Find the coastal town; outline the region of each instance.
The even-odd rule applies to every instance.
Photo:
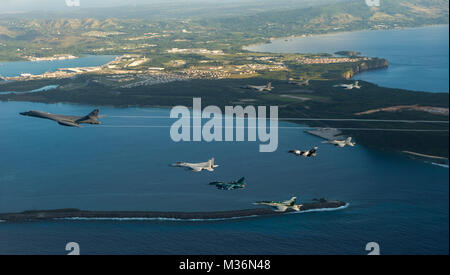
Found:
[[[287,76],[294,74],[302,74],[291,68],[292,65],[312,65],[318,66],[330,64],[356,64],[371,61],[373,58],[363,57],[324,57],[320,55],[306,57],[299,54],[293,57],[285,55],[270,56],[253,53],[226,54],[222,51],[203,49],[183,49],[173,48],[165,52],[170,55],[164,58],[171,58],[163,63],[154,62],[156,55],[126,54],[116,57],[111,61],[104,65],[89,67],[60,68],[54,71],[49,71],[42,74],[33,74],[24,72],[17,76],[4,77],[0,75],[0,79],[8,81],[19,81],[53,79],[63,79],[70,78],[85,74],[120,76],[133,76],[122,78],[128,80],[124,87],[136,87],[142,85],[151,85],[173,81],[177,81],[193,79],[230,79],[256,77],[269,73],[282,73]],[[78,58],[69,54],[46,57],[39,57],[27,56],[26,58],[33,62],[65,60]],[[184,55],[196,55],[195,59],[184,59]]]

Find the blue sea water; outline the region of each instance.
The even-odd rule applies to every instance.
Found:
[[[449,25],[444,25],[396,30],[364,31],[341,33],[284,39],[277,39],[268,44],[255,45],[246,48],[253,51],[291,53],[334,53],[338,51],[348,50],[361,52],[364,56],[387,58],[390,64],[389,69],[370,71],[356,75],[355,79],[363,80],[378,84],[386,87],[399,88],[417,91],[444,92],[449,92]]]
[[[168,117],[169,109],[101,107],[103,125],[78,128],[62,127],[51,121],[19,116],[19,112],[32,109],[64,114],[88,114],[95,106],[9,102],[0,102],[0,213],[36,209],[73,208],[97,210],[213,211],[254,208],[252,203],[259,200],[284,200],[296,195],[302,201],[320,197],[343,200],[350,203],[349,207],[340,211],[292,214],[273,217],[209,222],[153,221],[54,221],[19,223],[0,223],[0,254],[65,254],[65,245],[69,242],[79,242],[82,254],[363,254],[367,242],[379,242],[382,254],[448,254],[449,228],[448,207],[449,169],[361,147],[339,149],[330,145],[321,144],[322,140],[303,132],[297,125],[282,123],[279,135],[279,150],[273,153],[259,153],[258,143],[174,143],[170,138],[169,127],[151,128],[142,126],[169,126],[172,121],[161,117]],[[214,172],[193,173],[169,164],[179,161],[204,161],[214,156],[220,167]],[[248,184],[246,190],[220,191],[207,184],[214,180],[231,181],[246,176]],[[318,145],[319,157],[311,159],[299,158],[286,153],[293,148],[308,149]]]
[[[42,74],[46,72],[52,72],[56,71],[60,68],[88,67],[100,66],[114,60],[115,56],[105,55],[94,56],[93,54],[89,56],[72,59],[65,60],[45,61],[30,61],[10,62],[6,62],[0,63],[0,76],[7,77],[12,77],[19,76],[26,73],[37,75]]]
[[[294,124],[283,123],[279,133],[279,150],[274,153],[259,153],[257,143],[173,143],[168,132],[172,120],[150,117],[168,117],[168,109],[101,107],[103,125],[89,126],[78,129],[59,126],[55,122],[20,116],[19,112],[35,109],[54,113],[80,115],[88,113],[98,106],[7,102],[0,102],[0,213],[37,209],[74,208],[94,210],[204,211],[249,209],[256,200],[284,200],[296,195],[302,202],[319,197],[342,200],[351,204],[340,211],[293,214],[274,217],[202,222],[158,221],[55,221],[20,223],[0,223],[0,254],[64,254],[66,242],[79,242],[82,254],[364,254],[367,242],[379,242],[382,254],[448,254],[449,229],[449,168],[359,147],[341,149],[322,144],[320,139],[306,134]],[[358,50],[367,55],[387,57],[392,64],[388,70],[365,73],[357,76],[384,86],[433,91],[448,91],[448,25],[407,30],[339,34],[334,42],[309,40],[314,51]],[[4,76],[14,76],[23,73],[41,73],[62,67],[93,66],[107,63],[112,57],[99,60],[90,57],[89,61],[66,60],[59,64],[43,62],[2,63],[0,73]],[[220,166],[215,172],[194,173],[169,166],[176,161],[201,162],[213,157]],[[212,181],[232,181],[243,176],[247,178],[247,189],[234,191],[220,191],[207,184]],[[320,146],[318,157],[313,159],[298,158],[285,153],[292,148],[308,149]],[[294,45],[288,51],[310,51]],[[360,42],[349,44],[347,35]],[[164,126],[155,129],[146,126]],[[361,45],[355,49],[349,45]]]
[[[48,85],[46,86],[32,90],[28,91],[20,92],[19,93],[25,94],[30,93],[35,93],[47,91],[58,88],[60,86],[58,85]],[[0,95],[10,94],[14,94],[17,93],[19,92],[12,91],[0,91]]]

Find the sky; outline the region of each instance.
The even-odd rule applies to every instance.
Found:
[[[298,6],[307,3],[332,2],[345,0],[263,0],[0,0],[0,14],[9,13],[13,13],[35,11],[69,11],[72,9],[100,7],[111,7],[124,6],[143,5],[154,4],[176,6],[182,7],[187,6],[192,6],[192,4],[202,4],[207,3],[211,5],[215,2],[222,4],[231,4],[235,6],[250,4],[256,7],[263,5],[278,3],[281,6]],[[174,3],[181,4],[179,5],[170,5]]]
[[[78,6],[71,3],[79,2],[81,8],[102,7],[109,7],[131,5],[136,5],[160,3],[175,2],[187,3],[188,2],[202,2],[200,1],[209,2],[215,1],[226,2],[238,2],[238,0],[0,0],[0,13],[9,13],[29,11],[42,10],[52,11],[57,10],[68,10],[73,6]]]

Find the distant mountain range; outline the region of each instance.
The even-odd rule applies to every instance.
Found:
[[[209,49],[235,51],[240,50],[243,45],[262,42],[274,37],[372,29],[387,29],[403,27],[412,27],[436,24],[449,24],[449,0],[381,0],[381,7],[369,7],[364,0],[304,0],[300,1],[284,0],[275,3],[267,0],[260,1],[246,0],[241,3],[234,1],[214,2],[195,1],[196,4],[181,7],[179,1],[124,8],[75,9],[71,12],[48,12],[0,15],[0,39],[5,42],[0,47],[0,60],[21,60],[23,55],[34,56],[50,56],[56,54],[76,54],[90,52],[90,49],[101,49],[107,43],[110,54],[120,54],[122,48],[132,49],[143,43],[159,45],[156,51],[165,51],[174,46],[173,41],[189,41],[182,46],[190,48],[206,44]],[[85,34],[94,32],[109,32],[109,36],[97,37]],[[144,53],[129,49],[127,53]],[[149,36],[148,33],[159,34]]]

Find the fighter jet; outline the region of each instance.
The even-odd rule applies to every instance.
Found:
[[[212,159],[206,162],[200,163],[192,163],[180,162],[173,164],[173,166],[178,167],[184,167],[190,169],[195,172],[201,172],[202,170],[206,170],[211,172],[215,170],[213,169],[219,167],[219,165],[215,165],[214,163],[215,159],[213,157]]]
[[[309,81],[310,81],[309,79],[297,81],[293,79],[290,79],[289,82],[289,84],[293,84],[299,86],[309,86]]]
[[[257,90],[259,92],[270,91],[275,87],[272,87],[272,83],[270,81],[267,85],[263,86],[248,85],[241,87],[244,89],[248,89]]]
[[[357,144],[354,142],[352,142],[352,137],[350,137],[346,140],[334,140],[322,142],[325,143],[332,144],[337,146],[341,148],[346,147],[344,146],[349,146],[353,147]]]
[[[317,155],[317,153],[318,147],[314,147],[314,148],[308,151],[295,150],[291,150],[288,152],[297,156],[312,157],[316,157]]]
[[[56,115],[40,111],[30,111],[19,113],[24,116],[29,116],[47,119],[55,121],[59,124],[64,126],[75,127],[81,127],[80,124],[101,124],[98,120],[100,117],[98,108],[86,116],[83,117],[77,116]]]
[[[241,189],[245,188],[246,184],[245,183],[245,179],[243,176],[241,179],[236,182],[237,181],[233,181],[229,183],[219,182],[211,182],[210,185],[215,185],[218,189],[223,190],[230,190]]]
[[[302,205],[296,205],[296,201],[297,199],[298,198],[294,197],[290,199],[290,200],[282,202],[268,201],[262,201],[254,203],[256,205],[266,205],[275,208],[275,210],[273,211],[280,212],[284,212],[288,210],[289,209],[291,209],[295,211],[300,211]]]
[[[356,88],[357,89],[361,89],[362,86],[359,85],[359,81],[357,81],[353,84],[342,84],[332,86],[334,87],[339,87],[343,88],[347,90],[351,90]]]

